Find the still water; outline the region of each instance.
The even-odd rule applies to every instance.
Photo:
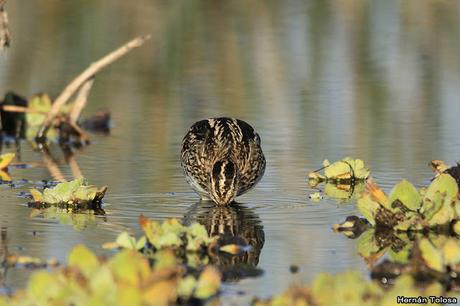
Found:
[[[267,162],[266,174],[255,189],[238,199],[240,207],[228,215],[242,228],[249,228],[264,239],[254,259],[265,272],[261,278],[248,278],[228,283],[223,291],[226,302],[247,300],[254,295],[266,297],[283,290],[290,284],[309,281],[320,271],[335,273],[354,268],[367,275],[366,264],[357,254],[355,242],[331,231],[331,225],[357,213],[353,200],[342,203],[328,197],[316,204],[307,197],[314,190],[306,182],[307,173],[321,166],[323,159],[336,160],[348,155],[366,160],[376,182],[386,190],[404,177],[420,187],[428,182],[432,175],[427,162],[441,158],[451,165],[460,159],[460,85],[460,1],[277,1],[263,3],[255,1],[140,1],[86,0],[78,1],[30,0],[7,3],[13,46],[0,57],[0,95],[11,89],[26,97],[43,90],[55,97],[68,82],[90,63],[135,36],[151,33],[153,39],[97,75],[84,117],[103,107],[111,111],[113,127],[109,136],[92,135],[93,144],[74,152],[74,160],[90,183],[110,187],[105,199],[106,214],[85,229],[77,230],[54,219],[30,218],[26,199],[16,196],[31,187],[29,183],[13,188],[0,185],[0,225],[6,233],[6,245],[11,252],[43,258],[55,257],[65,263],[67,253],[75,244],[83,243],[99,254],[106,254],[100,244],[113,240],[123,229],[139,234],[137,219],[140,213],[157,220],[173,217],[188,220],[212,218],[216,210],[202,205],[183,177],[179,161],[180,143],[189,126],[199,119],[217,116],[234,116],[251,123],[260,134]],[[20,149],[22,161],[35,165],[27,169],[11,169],[12,178],[36,181],[54,179],[44,164],[45,157],[23,141]],[[29,271],[10,269],[0,276],[3,289],[25,286]],[[65,178],[73,178],[72,168],[56,145],[50,149]],[[291,274],[288,267],[293,264],[300,267],[300,273]],[[2,148],[6,153],[16,148]]]

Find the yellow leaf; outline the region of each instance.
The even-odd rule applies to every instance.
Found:
[[[13,160],[15,157],[15,153],[7,153],[0,156],[0,168],[1,170],[6,169]]]
[[[68,257],[68,265],[79,268],[87,277],[90,277],[93,271],[99,266],[99,262],[97,258],[86,246],[82,245],[76,245],[71,251]]]
[[[378,185],[371,180],[369,180],[366,185],[366,191],[371,195],[371,199],[379,203],[385,207],[389,209],[391,209],[391,204],[388,198],[385,194],[378,186]]]
[[[219,272],[216,267],[210,266],[206,266],[206,267],[199,277],[196,290],[194,296],[200,299],[206,299],[216,294],[219,290],[221,283],[221,276]]]
[[[142,297],[145,302],[151,305],[165,306],[174,304],[177,298],[177,294],[176,281],[174,280],[162,280],[157,282],[156,282],[143,292],[143,296]]]
[[[39,209],[35,209],[36,208],[32,209],[32,210],[29,216],[30,218],[34,218],[41,214],[41,210]]]
[[[33,198],[34,202],[43,202],[43,196],[41,192],[36,189],[32,188],[31,190],[30,188],[30,192]]]
[[[11,177],[7,172],[0,170],[0,179],[3,181],[11,181],[12,179]]]
[[[421,252],[422,257],[428,267],[432,269],[440,272],[444,272],[444,263],[442,255],[440,251],[436,249],[433,245],[428,239],[424,238],[420,241],[418,246]]]

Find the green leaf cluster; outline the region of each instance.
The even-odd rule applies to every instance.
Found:
[[[92,185],[88,185],[87,181],[83,178],[81,178],[66,182],[60,183],[52,188],[45,189],[43,193],[35,189],[31,189],[31,193],[33,197],[35,204],[40,205],[40,204],[49,205],[65,205],[77,207],[98,202],[102,199],[106,191],[106,187],[99,188]]]
[[[308,176],[310,181],[315,181],[319,182],[324,181],[334,182],[349,183],[353,183],[357,181],[363,181],[367,179],[370,174],[370,170],[365,166],[364,162],[360,159],[354,159],[350,157],[346,157],[341,160],[335,162],[331,164],[327,159],[323,163],[323,168],[315,171],[310,172]],[[324,174],[321,174],[319,171],[324,169]]]
[[[176,264],[174,253],[170,250],[162,250],[154,266],[150,265],[149,260],[137,251],[128,249],[121,251],[108,260],[98,258],[83,245],[78,245],[70,252],[68,258],[68,266],[50,271],[40,271],[33,274],[30,279],[26,290],[20,290],[10,297],[0,296],[0,305],[159,305],[176,305],[180,300],[183,304],[192,299],[207,300],[218,293],[221,283],[220,273],[212,266],[208,266],[196,275],[188,275],[185,269]]]
[[[436,177],[427,188],[419,191],[409,182],[404,180],[397,184],[387,197],[374,183],[368,184],[368,192],[364,193],[357,203],[357,208],[366,219],[373,225],[391,228],[398,231],[419,230],[443,226],[447,226],[460,218],[460,202],[457,196],[459,190],[456,182],[454,178],[448,174],[444,173]]]
[[[26,114],[26,122],[27,126],[26,131],[26,138],[29,140],[34,140],[34,139],[52,107],[52,101],[48,94],[44,93],[40,93],[31,97],[28,101],[28,108],[29,110]],[[52,127],[47,134],[47,138],[52,141],[56,141],[58,136],[58,131]],[[60,112],[64,113],[68,113],[72,107],[72,103],[68,103],[61,107]]]
[[[207,232],[205,227],[198,223],[194,223],[189,226],[184,226],[176,219],[169,219],[161,223],[147,219],[141,215],[139,222],[149,243],[157,250],[165,248],[173,248],[180,249],[185,251],[194,252],[198,251],[206,247],[210,244],[216,241],[217,237],[210,237]]]
[[[364,190],[365,186],[365,182],[360,182],[353,184],[336,184],[328,182],[324,187],[324,194],[331,198],[335,199],[338,202],[347,202],[361,195]]]
[[[396,280],[395,285],[388,289],[380,287],[377,282],[365,280],[359,272],[348,271],[336,275],[332,275],[324,273],[319,274],[313,281],[312,286],[300,286],[292,287],[283,293],[267,300],[256,299],[253,303],[254,306],[267,306],[300,305],[304,306],[313,305],[319,306],[342,305],[356,305],[385,306],[396,305],[397,296],[402,296],[415,297],[422,296],[427,297],[431,295],[438,296],[443,293],[443,289],[441,285],[435,283],[422,289],[416,286],[413,278],[409,275],[402,276]]]
[[[420,233],[414,237],[410,237],[404,233],[377,232],[373,227],[364,232],[359,238],[357,244],[358,254],[362,256],[372,269],[381,274],[391,274],[398,275],[403,272],[407,274],[415,274],[419,279],[432,280],[438,280],[444,284],[452,277],[460,273],[460,241],[458,237],[453,237],[437,234],[431,234],[427,237]],[[385,254],[387,255],[388,262],[398,264],[394,265],[385,266],[385,262],[375,265],[373,264]],[[395,273],[397,268],[400,272]]]

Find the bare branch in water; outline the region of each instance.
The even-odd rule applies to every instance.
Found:
[[[78,93],[78,95],[70,112],[70,123],[76,125],[82,111],[86,105],[87,103],[87,99],[93,84],[95,78],[91,78],[82,85]]]
[[[11,37],[9,32],[8,21],[8,15],[4,7],[6,0],[0,0],[0,50],[2,50],[10,46],[11,42]]]
[[[108,54],[101,59],[93,63],[72,81],[70,82],[56,99],[47,117],[36,136],[36,142],[43,142],[46,138],[46,134],[56,116],[61,108],[69,99],[85,82],[94,77],[96,73],[123,56],[133,49],[142,46],[146,40],[150,39],[150,36],[141,36],[143,37],[138,37],[130,41],[114,51]]]

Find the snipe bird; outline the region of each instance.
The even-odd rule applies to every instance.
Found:
[[[212,200],[219,205],[226,205],[232,202],[236,196],[241,195],[251,189],[263,176],[266,164],[264,155],[261,148],[259,136],[249,124],[239,119],[221,117],[198,121],[193,125],[185,136],[182,143],[181,162],[187,181],[202,199]]]

